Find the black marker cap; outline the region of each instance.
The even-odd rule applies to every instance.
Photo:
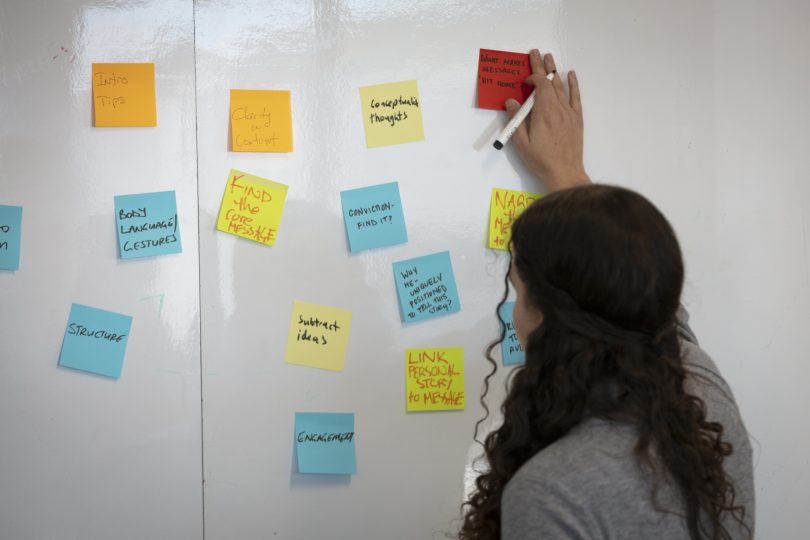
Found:
[[[503,148],[504,144],[497,140],[493,143],[494,148],[499,150]]]

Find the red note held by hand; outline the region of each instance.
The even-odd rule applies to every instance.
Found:
[[[485,49],[480,49],[479,57],[477,90],[478,94],[477,103],[478,108],[505,110],[504,101],[510,98],[515,99],[522,104],[531,93],[532,87],[523,82],[531,73],[531,69],[528,54]]]

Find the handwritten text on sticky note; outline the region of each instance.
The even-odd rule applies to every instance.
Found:
[[[126,259],[182,252],[177,215],[175,191],[160,192],[115,196],[114,199],[119,249],[120,257]]]
[[[21,235],[22,208],[21,206],[0,205],[0,270],[19,270]]]
[[[274,245],[280,223],[288,186],[232,169],[230,170],[217,221],[217,229],[267,245]]]
[[[459,347],[433,348],[406,349],[406,411],[463,410],[465,406],[464,375],[464,359],[463,348]]]
[[[515,302],[505,302],[499,310],[500,322],[505,328],[505,334],[501,346],[502,360],[504,365],[522,364],[525,360],[525,353],[522,347],[515,330],[513,319],[513,313]]]
[[[157,125],[156,120],[155,77],[153,63],[93,63],[92,68],[92,82],[95,120],[93,124],[97,127],[149,127]]]
[[[509,250],[508,244],[511,239],[511,226],[515,219],[531,204],[543,195],[531,193],[498,188],[493,188],[491,197],[489,231],[488,247],[494,249]]]
[[[393,263],[395,281],[403,322],[408,323],[460,311],[460,303],[456,286],[449,252],[446,251]]]
[[[356,474],[355,428],[355,419],[353,413],[323,413],[295,412],[295,438],[298,472],[304,474]]]
[[[478,69],[477,101],[479,108],[505,110],[504,102],[509,98],[514,99],[521,103],[531,94],[532,88],[523,82],[531,73],[530,63],[528,54],[485,49],[480,49]]]
[[[345,225],[351,253],[370,249],[404,243],[408,240],[399,190],[398,183],[394,182],[370,187],[348,190],[341,192],[341,201]]]
[[[59,365],[115,378],[120,378],[132,317],[79,304],[72,304],[60,354]]]
[[[289,152],[293,150],[290,90],[240,90],[232,89],[230,95],[230,114],[232,141],[232,150],[236,152]]]
[[[420,98],[416,80],[405,81],[361,87],[360,95],[367,147],[378,147],[424,140]]]
[[[352,315],[350,310],[295,301],[294,303],[284,362],[336,371],[343,371]]]

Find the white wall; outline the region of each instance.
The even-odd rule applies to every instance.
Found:
[[[554,50],[563,69],[578,69],[586,118],[586,161],[593,178],[639,189],[663,209],[678,230],[688,265],[686,299],[696,331],[734,389],[756,446],[758,538],[802,538],[807,522],[810,435],[802,427],[810,399],[803,389],[810,317],[810,223],[808,66],[810,5],[802,1],[576,2],[235,2],[64,2],[43,4],[14,0],[0,5],[0,203],[24,206],[21,270],[0,273],[0,534],[4,538],[201,538],[204,518],[205,538],[436,538],[455,527],[473,424],[483,413],[475,398],[487,367],[480,353],[497,329],[491,312],[500,293],[503,257],[483,247],[491,187],[536,189],[512,151],[497,153],[484,144],[501,115],[473,108],[477,48]],[[117,383],[60,369],[56,363],[70,302],[81,302],[135,316],[122,377]],[[158,128],[112,130],[90,128],[90,63],[108,61],[155,61],[157,81]],[[184,254],[130,262],[116,259],[112,195],[176,189]],[[276,245],[271,248],[213,231],[227,173],[232,166],[291,186]],[[228,153],[228,91],[233,88],[291,89],[295,151],[289,155]],[[292,414],[305,410],[344,411],[357,414],[358,474],[348,479],[294,474]],[[468,402],[465,412],[405,415],[403,365],[406,346],[465,346]],[[399,321],[391,262],[449,248],[463,306],[461,313],[405,327]],[[282,362],[293,299],[348,308],[354,316],[345,371],[337,374]],[[351,256],[346,251],[338,191],[398,180],[410,243]],[[425,142],[366,150],[357,90],[359,86],[416,78],[423,104]]]

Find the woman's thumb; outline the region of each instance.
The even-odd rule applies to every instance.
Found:
[[[519,102],[515,100],[510,98],[505,101],[505,108],[507,115],[510,119],[517,113],[521,106]]]

